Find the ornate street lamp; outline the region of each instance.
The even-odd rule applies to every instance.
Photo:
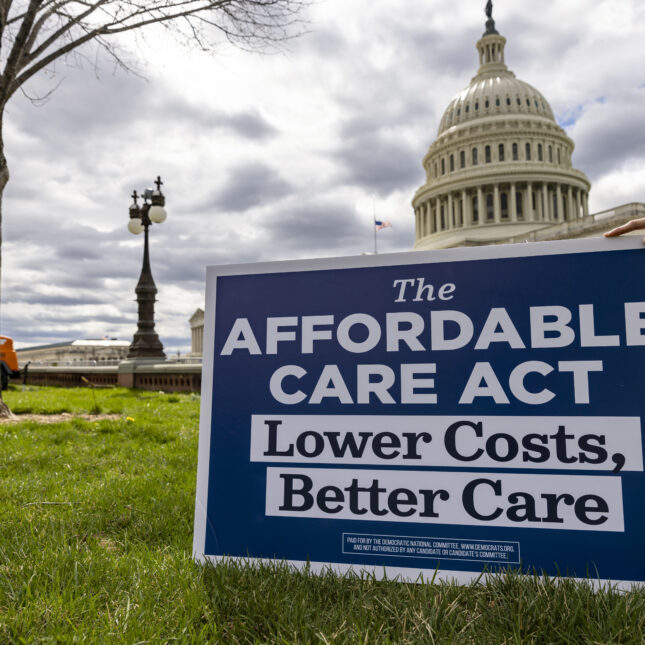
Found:
[[[139,281],[135,290],[138,307],[138,317],[137,330],[129,349],[128,358],[158,359],[165,358],[162,344],[155,330],[154,313],[154,307],[157,291],[150,268],[148,230],[153,223],[159,224],[166,220],[167,215],[164,208],[165,198],[161,190],[162,180],[157,176],[156,185],[156,190],[146,189],[142,197],[143,203],[141,208],[138,204],[139,195],[133,191],[133,203],[130,207],[128,228],[131,233],[136,234],[144,233],[144,248],[143,263]]]

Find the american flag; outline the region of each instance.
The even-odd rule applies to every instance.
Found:
[[[375,224],[376,228],[377,231],[381,230],[385,228],[392,227],[392,226],[391,222],[383,220],[375,220]]]

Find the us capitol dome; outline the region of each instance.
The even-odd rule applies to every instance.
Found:
[[[414,195],[416,250],[422,250],[535,239],[553,239],[584,236],[616,219],[626,219],[627,213],[611,213],[595,228],[589,216],[588,197],[591,185],[586,175],[572,166],[573,141],[557,123],[550,105],[541,93],[531,85],[518,79],[505,63],[505,39],[496,29],[490,0],[486,8],[486,31],[477,44],[480,66],[470,85],[452,99],[441,118],[437,137],[422,161],[427,181]]]

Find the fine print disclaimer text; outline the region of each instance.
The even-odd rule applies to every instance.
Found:
[[[342,550],[343,554],[381,555],[418,558],[426,558],[448,560],[459,560],[513,564],[520,564],[520,543],[508,541],[492,541],[466,540],[451,538],[417,537],[405,536],[342,533]]]

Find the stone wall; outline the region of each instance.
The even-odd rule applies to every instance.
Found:
[[[201,392],[201,363],[186,364],[178,363],[138,365],[134,371],[120,371],[119,366],[94,367],[50,366],[29,366],[26,385],[72,387],[89,387],[93,385],[99,387],[118,386],[146,390],[170,392]],[[11,380],[14,385],[23,384],[23,376]]]

